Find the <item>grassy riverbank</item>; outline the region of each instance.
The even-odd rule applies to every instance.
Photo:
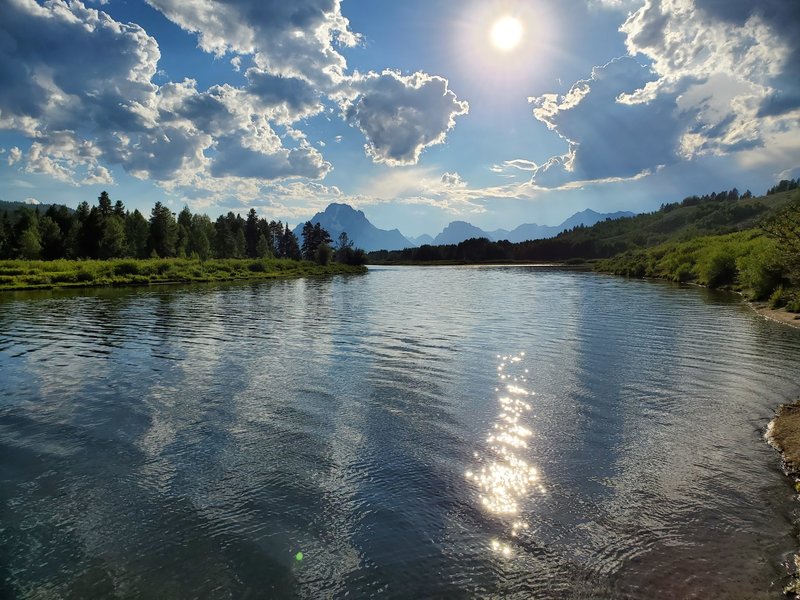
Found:
[[[0,261],[0,290],[50,289],[55,288],[139,285],[170,283],[205,282],[243,280],[255,280],[354,273],[363,273],[367,269],[362,266],[352,266],[333,262],[323,266],[312,262],[286,259],[216,259],[208,260],[168,258],[170,259],[67,260],[41,261],[13,260]]]

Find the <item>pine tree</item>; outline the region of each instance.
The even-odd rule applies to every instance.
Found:
[[[143,259],[147,257],[149,252],[148,247],[149,227],[149,223],[136,208],[132,213],[127,214],[124,222],[127,247],[125,254],[130,257]]]
[[[301,260],[301,250],[296,236],[290,229],[288,223],[286,223],[284,232],[281,237],[281,243],[282,257],[294,260]]]
[[[258,256],[257,247],[259,240],[260,233],[259,228],[259,223],[257,214],[254,208],[251,208],[247,216],[244,234],[245,235],[246,251],[247,256],[251,258]]]
[[[177,232],[177,224],[174,216],[170,209],[157,201],[151,212],[148,247],[160,257],[174,257],[176,252]]]

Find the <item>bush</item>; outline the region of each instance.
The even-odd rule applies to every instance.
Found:
[[[770,296],[769,300],[769,304],[771,308],[780,308],[786,306],[790,298],[783,286],[779,286]]]
[[[766,238],[761,238],[754,241],[750,252],[736,259],[736,265],[739,275],[739,282],[745,288],[751,290],[753,299],[765,299],[783,282],[783,266],[773,241]]]
[[[682,263],[676,270],[674,276],[674,280],[682,283],[690,281],[695,278],[694,270],[691,264],[687,263]]]
[[[320,265],[326,265],[330,263],[333,253],[331,247],[326,244],[322,244],[315,250],[315,262]]]
[[[726,249],[718,248],[699,265],[701,279],[710,287],[720,287],[726,285],[730,285],[734,282],[737,273],[735,257],[727,252]]]
[[[114,269],[115,274],[120,275],[139,274],[139,264],[135,261],[125,261],[117,264]]]
[[[248,269],[253,272],[266,272],[267,268],[266,267],[266,262],[257,260],[249,263],[248,265]]]

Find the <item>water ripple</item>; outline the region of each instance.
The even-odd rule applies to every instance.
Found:
[[[368,597],[655,598],[774,597],[781,586],[783,556],[796,545],[791,535],[792,494],[759,434],[775,405],[799,393],[800,334],[761,320],[731,297],[702,290],[542,268],[375,268],[365,277],[90,292],[19,293],[0,298],[0,595],[27,597]]]

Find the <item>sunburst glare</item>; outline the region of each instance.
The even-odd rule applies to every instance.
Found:
[[[521,21],[518,18],[510,16],[506,16],[497,20],[492,26],[490,32],[490,39],[493,45],[498,49],[504,52],[509,51],[518,46],[522,39],[524,32],[524,28]]]

